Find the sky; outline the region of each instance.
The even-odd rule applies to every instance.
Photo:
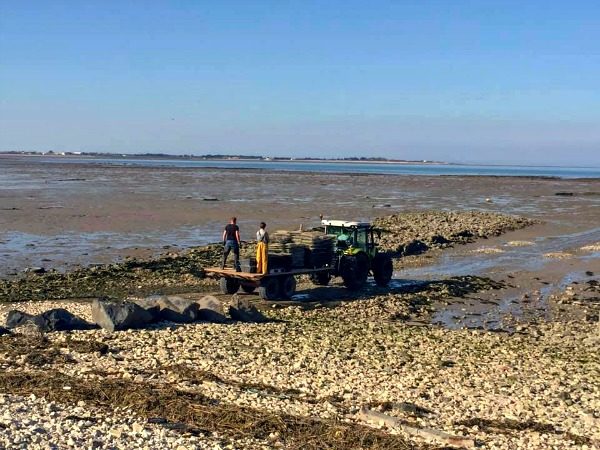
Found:
[[[231,154],[302,157],[345,157],[364,156],[474,163],[600,166],[600,1],[588,1],[433,1],[276,0],[270,1],[145,1],[123,0],[54,1],[0,0],[0,150],[67,151],[91,151],[120,153]]]

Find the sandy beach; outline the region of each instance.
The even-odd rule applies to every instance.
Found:
[[[312,448],[371,448],[594,449],[600,446],[600,372],[598,315],[600,311],[600,181],[502,177],[443,177],[270,172],[254,170],[119,167],[87,164],[39,164],[25,157],[0,159],[0,192],[1,324],[12,309],[37,314],[59,306],[91,322],[90,301],[104,295],[135,300],[157,292],[199,301],[208,295],[222,304],[225,316],[232,297],[220,293],[216,281],[203,277],[202,268],[219,260],[220,246],[202,246],[219,240],[221,229],[231,215],[238,216],[243,239],[250,242],[258,221],[265,220],[271,230],[316,226],[320,217],[373,220],[388,231],[381,244],[395,254],[393,279],[388,289],[371,284],[358,293],[348,292],[337,279],[327,288],[299,279],[297,295],[288,302],[263,302],[254,294],[238,294],[259,309],[269,321],[179,324],[164,322],[145,329],[110,332],[100,329],[42,334],[23,326],[0,338],[0,399],[6,410],[0,417],[0,448]],[[410,252],[417,241],[422,251]]]

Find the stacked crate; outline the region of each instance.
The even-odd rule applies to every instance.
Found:
[[[317,231],[291,231],[279,230],[274,232],[270,235],[269,252],[270,261],[278,264],[281,257],[287,257],[291,258],[291,266],[294,268],[318,268],[330,265],[333,259],[334,250],[335,236],[331,235],[326,235]]]
[[[333,258],[334,248],[335,236],[322,234],[324,233],[310,231],[305,231],[293,235],[294,243],[304,248],[305,250],[305,259],[304,266],[318,268],[331,264]]]
[[[284,230],[278,230],[269,235],[270,240],[268,248],[269,253],[268,258],[268,266],[270,272],[280,270],[288,271],[291,270],[293,264],[291,255],[290,254],[290,246],[292,242],[292,237],[291,232]]]
[[[292,242],[292,233],[289,231],[283,230],[279,230],[270,234],[269,252],[281,254],[282,253],[289,253],[289,246]]]
[[[306,266],[307,254],[307,249],[305,246],[297,244],[289,244],[290,253],[292,258],[292,264],[293,268],[303,268]]]

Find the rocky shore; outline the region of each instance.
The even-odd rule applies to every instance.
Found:
[[[397,214],[375,219],[374,224],[383,230],[381,245],[384,249],[392,251],[402,256],[407,256],[422,253],[433,248],[446,248],[455,244],[465,244],[478,239],[496,236],[534,224],[536,221],[527,218],[480,211],[454,212],[438,211],[434,213],[428,212],[417,212]]]
[[[16,278],[0,280],[0,302],[14,301],[96,297],[106,296],[120,298],[130,295],[146,295],[158,292],[167,293],[191,292],[206,289],[212,283],[204,278],[202,267],[213,266],[220,262],[222,249],[220,245],[210,245],[176,253],[172,252],[148,260],[130,259],[117,263],[87,267],[64,273],[33,268]],[[391,251],[400,256],[422,253],[432,248],[443,248],[499,234],[531,225],[535,221],[515,216],[485,212],[451,212],[430,211],[426,212],[397,214],[376,219],[373,223],[384,230],[381,243],[383,249]],[[254,254],[254,244],[248,244],[241,251],[248,255]]]
[[[142,329],[119,331],[96,329],[42,333],[33,325],[0,331],[0,448],[35,449],[274,449],[423,449],[476,448],[487,449],[595,449],[600,447],[600,357],[596,349],[600,343],[600,284],[591,270],[583,281],[570,281],[546,298],[539,290],[521,298],[522,304],[548,301],[544,316],[506,328],[450,330],[430,323],[435,304],[468,298],[485,300],[487,294],[498,301],[519,283],[513,276],[500,279],[472,276],[413,282],[386,290],[371,285],[363,293],[339,297],[345,290],[335,284],[323,289],[334,294],[326,301],[275,303],[260,306],[266,320],[253,324],[234,319],[230,306],[236,299],[221,296],[223,323],[154,321]],[[214,282],[203,277],[202,267],[218,262],[221,246],[209,246],[147,260],[133,260],[66,273],[30,271],[21,278],[1,281],[0,324],[6,324],[9,310],[17,309],[34,316],[59,307],[88,322],[93,322],[93,303],[80,297],[110,296],[138,301],[150,292],[178,292],[188,300],[217,289]],[[531,224],[529,219],[490,213],[429,212],[394,215],[377,219],[377,225],[384,229],[383,246],[400,257],[490,237]]]
[[[593,449],[600,444],[600,387],[598,383],[600,334],[597,323],[581,320],[534,323],[514,333],[497,333],[413,325],[397,314],[401,307],[417,297],[452,296],[460,292],[434,287],[417,292],[344,303],[333,308],[272,308],[264,312],[273,320],[262,324],[235,323],[228,325],[202,323],[179,326],[168,322],[145,329],[111,333],[104,330],[78,331],[70,333],[18,334],[0,338],[0,398],[10,406],[0,418],[1,444],[9,448],[53,448],[42,442],[60,443],[62,448],[205,448],[447,448],[450,437],[486,449]],[[27,302],[18,306],[33,314],[60,305],[89,321],[90,304],[55,302]],[[365,420],[364,410],[393,418],[399,427],[388,429]],[[414,429],[427,431],[420,439],[405,431]]]
[[[136,294],[141,295],[159,291],[166,293],[171,292],[182,292],[201,289],[207,284],[201,267],[217,264],[222,254],[222,246],[210,245],[209,246],[194,248],[181,253],[168,253],[162,256],[146,260],[131,258],[123,262],[82,268],[66,273],[60,273],[56,271],[42,271],[30,270],[15,279],[0,280],[0,301],[21,301],[29,299],[55,299],[98,297],[105,296],[117,298]]]

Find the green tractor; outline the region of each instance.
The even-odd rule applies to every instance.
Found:
[[[377,285],[383,287],[387,286],[392,277],[393,271],[393,265],[390,255],[378,251],[378,246],[375,240],[375,234],[379,240],[381,235],[380,231],[367,222],[344,221],[338,220],[322,220],[325,234],[336,236],[334,248],[334,255],[330,271],[318,272],[311,274],[311,280],[317,285],[328,285],[331,276],[341,276],[345,286],[351,290],[358,290],[364,285],[371,272]]]

